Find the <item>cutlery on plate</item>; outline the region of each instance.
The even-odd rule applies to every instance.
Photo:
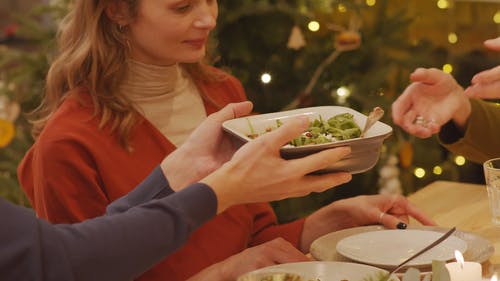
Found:
[[[409,262],[436,246],[442,242],[454,233],[456,229],[456,227],[454,227],[445,233],[439,238],[415,254],[399,264],[398,266],[391,271],[383,281],[385,281],[389,280],[390,276],[395,273],[399,270],[405,265]]]

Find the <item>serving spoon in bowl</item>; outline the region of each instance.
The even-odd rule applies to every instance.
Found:
[[[375,107],[369,114],[366,121],[364,128],[361,133],[360,137],[364,137],[364,136],[366,133],[377,121],[381,119],[384,114],[384,110],[383,109],[379,107]]]

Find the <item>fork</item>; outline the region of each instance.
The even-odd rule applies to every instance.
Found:
[[[415,254],[399,264],[398,266],[391,271],[383,281],[387,281],[389,280],[391,275],[395,273],[399,270],[405,265],[409,262],[436,246],[442,242],[454,233],[456,229],[456,227],[454,227],[448,231],[439,238]]]

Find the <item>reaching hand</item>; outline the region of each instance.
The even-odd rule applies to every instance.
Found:
[[[264,267],[284,263],[309,261],[309,259],[292,245],[288,242],[281,238],[278,238],[273,240],[251,248],[248,248],[240,253],[230,257],[223,261],[215,264],[203,270],[188,280],[189,281],[201,281],[210,280],[231,281],[236,280],[239,276],[251,271]]]
[[[472,85],[465,90],[467,96],[475,98],[494,99],[500,98],[500,65],[491,69],[483,71],[475,75],[472,79],[471,83]],[[500,37],[485,41],[485,46],[491,50],[500,51]]]
[[[327,233],[338,230],[359,226],[377,224],[381,224],[389,228],[405,228],[409,221],[409,217],[412,217],[424,225],[435,225],[435,223],[422,212],[410,203],[405,197],[398,195],[372,195],[370,196],[359,196],[337,201],[319,210],[308,217],[305,222],[301,242],[301,249],[305,251],[309,250],[310,244],[319,237]]]
[[[392,115],[394,123],[401,127],[409,133],[422,138],[426,138],[431,136],[439,131],[442,125],[453,119],[459,128],[464,127],[470,114],[470,104],[467,97],[463,94],[463,90],[457,83],[452,76],[437,69],[426,69],[420,68],[411,74],[410,78],[412,82],[392,105]]]
[[[485,41],[484,44],[487,48],[496,51],[500,51],[500,37],[496,37],[498,38],[490,39]]]
[[[343,200],[337,202],[337,208],[339,208],[347,211],[349,219],[339,223],[343,228],[354,227],[354,226],[376,224],[381,224],[388,228],[403,227],[400,223],[409,224],[409,217],[412,217],[424,225],[435,225],[435,223],[406,199],[404,196],[398,195],[374,195],[372,196],[360,196]]]
[[[325,150],[299,159],[285,160],[280,155],[280,148],[285,144],[305,131],[309,125],[309,120],[305,117],[291,119],[276,130],[267,133],[247,143],[238,150],[230,161],[226,163],[219,169],[205,178],[201,181],[212,187],[218,198],[218,212],[234,204],[272,201],[292,197],[304,196],[312,192],[321,192],[332,187],[349,181],[351,177],[350,173],[343,172],[315,175],[309,173],[325,168],[350,153],[350,147],[342,147]]]
[[[208,116],[206,120],[202,122],[183,144],[166,158],[162,162],[161,167],[172,188],[178,190],[190,184],[200,180],[217,169],[224,163],[231,159],[238,146],[222,131],[222,123],[227,120],[244,116],[250,113],[253,106],[251,102],[231,103],[219,111]]]

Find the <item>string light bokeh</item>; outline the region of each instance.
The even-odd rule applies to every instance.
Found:
[[[419,43],[422,38],[429,38],[440,45],[444,46],[449,52],[451,59],[453,52],[463,51],[464,47],[472,49],[477,48],[482,43],[478,36],[484,36],[484,34],[478,34],[464,29],[468,21],[476,21],[480,19],[481,21],[474,24],[476,29],[483,26],[492,25],[496,26],[497,33],[500,33],[500,10],[498,4],[493,4],[490,14],[482,14],[480,18],[474,18],[474,11],[473,4],[466,1],[443,0],[427,1],[422,1],[414,0],[406,2],[411,14],[416,18],[410,39],[415,45]],[[416,178],[422,179],[429,175],[440,176],[446,173],[445,165],[441,163],[437,163],[427,171],[425,167],[414,167],[413,173]],[[331,96],[340,104],[345,104],[351,94],[351,88],[347,86],[342,86],[331,92]],[[308,22],[306,32],[316,33],[325,28],[325,24],[319,19],[313,19]],[[455,70],[454,62],[450,59],[447,59],[441,68],[445,72],[453,75]],[[450,162],[459,167],[466,165],[468,161],[460,155],[451,157]],[[263,84],[270,84],[272,79],[279,79],[279,77],[273,77],[268,73],[262,73],[261,80]],[[349,7],[342,3],[336,5],[336,11],[341,14],[345,14],[349,12]],[[365,0],[366,7],[376,7],[377,0]],[[431,23],[435,26],[430,26],[426,18],[431,17],[436,20]],[[380,96],[384,95],[384,90],[380,89]],[[493,33],[491,37],[497,36]],[[426,14],[421,12],[426,10]],[[430,10],[433,14],[428,14]]]

